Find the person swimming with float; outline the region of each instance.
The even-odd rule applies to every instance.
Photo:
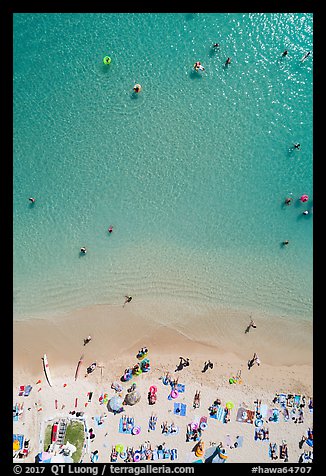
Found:
[[[205,71],[205,69],[202,65],[200,61],[197,61],[194,65],[195,72],[196,71]]]

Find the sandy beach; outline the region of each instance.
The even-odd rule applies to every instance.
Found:
[[[91,452],[97,449],[100,463],[110,461],[111,447],[119,444],[136,448],[149,441],[152,449],[164,443],[166,448],[177,448],[177,462],[186,463],[198,460],[193,450],[197,442],[186,440],[187,425],[207,417],[207,428],[202,433],[205,450],[222,442],[228,456],[227,462],[271,462],[268,450],[269,442],[280,445],[285,439],[288,447],[288,462],[297,463],[304,450],[311,449],[305,444],[301,449],[298,444],[311,426],[313,413],[308,410],[308,401],[313,393],[312,370],[312,324],[300,321],[296,324],[282,319],[269,319],[265,316],[253,316],[257,327],[245,332],[250,321],[248,314],[227,310],[214,311],[218,333],[205,327],[206,314],[183,309],[174,303],[139,303],[135,300],[125,306],[97,306],[49,319],[32,319],[14,322],[14,350],[13,403],[24,403],[23,412],[13,428],[13,433],[22,433],[30,442],[30,453],[23,461],[32,462],[41,449],[39,443],[41,423],[47,420],[68,416],[70,411],[84,412],[88,427],[92,427],[96,436],[90,443],[90,452],[85,455],[83,462],[90,462]],[[258,400],[269,409],[280,406],[272,401],[276,393],[305,396],[304,423],[297,423],[291,418],[286,422],[282,415],[277,423],[264,418],[264,427],[269,429],[269,441],[255,440],[255,425],[236,421],[239,406],[254,411]],[[110,398],[116,393],[111,387],[112,382],[119,382],[123,388],[121,394],[124,399],[128,388],[135,382],[142,399],[133,406],[126,405],[121,415],[111,413],[98,399],[106,392]],[[128,382],[119,381],[125,369],[136,364],[138,350],[145,346],[149,349],[150,371],[134,377]],[[231,401],[234,405],[230,412],[230,422],[224,423],[211,417],[209,408],[218,397],[222,406]],[[141,428],[139,435],[119,434],[120,415],[132,416]],[[174,401],[168,398],[172,388],[161,381],[167,372],[185,388]],[[53,382],[52,388],[48,385],[43,371],[42,356],[47,353]],[[174,424],[179,428],[178,434],[162,435],[161,423]],[[157,402],[149,406],[147,395],[151,385],[157,386]],[[175,402],[186,404],[186,416],[173,413]],[[18,396],[20,385],[29,385],[33,387],[28,397]],[[248,370],[248,362],[255,351],[262,362]],[[158,417],[155,431],[148,431],[148,422],[152,413]],[[176,372],[180,356],[190,359],[190,365]],[[74,377],[77,364],[81,354],[85,356],[76,382]],[[242,382],[230,384],[228,380],[240,370]],[[200,391],[201,400],[199,409],[192,406],[196,391]],[[85,378],[86,368],[93,362],[97,363],[97,369]],[[172,311],[177,317],[173,325],[164,323],[168,314],[170,323]],[[239,435],[243,437],[243,446],[235,448],[234,443]],[[103,416],[103,425],[97,426],[93,417]],[[83,339],[89,335],[93,336],[91,342],[84,347]],[[209,360],[214,364],[203,373],[204,363]],[[88,392],[93,392],[92,401],[88,402]]]

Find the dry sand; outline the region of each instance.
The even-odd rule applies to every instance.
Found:
[[[213,443],[223,442],[228,454],[227,462],[271,462],[268,453],[268,442],[254,441],[254,425],[236,422],[236,410],[243,403],[250,409],[255,409],[254,401],[258,399],[270,406],[275,393],[289,393],[313,396],[312,369],[312,323],[287,321],[282,319],[253,316],[258,328],[244,332],[250,320],[247,314],[229,310],[220,311],[208,316],[177,309],[175,304],[140,303],[133,301],[124,307],[97,306],[49,319],[32,319],[14,322],[14,365],[13,388],[14,402],[24,402],[24,413],[13,429],[15,433],[22,432],[31,442],[31,454],[23,461],[32,462],[39,451],[39,436],[41,421],[51,417],[66,416],[71,410],[84,411],[89,425],[93,427],[96,437],[91,443],[91,450],[99,450],[99,462],[109,462],[112,445],[121,444],[136,447],[148,440],[153,447],[164,442],[168,448],[178,448],[178,462],[190,462],[197,459],[193,453],[194,441],[186,442],[186,425],[203,416],[208,416],[208,426],[202,437],[206,449]],[[115,395],[110,383],[120,380],[125,368],[133,366],[137,362],[136,354],[143,345],[148,347],[151,370],[123,384],[123,396],[134,381],[143,398],[135,406],[126,406],[124,414],[133,416],[142,429],[138,436],[120,434],[118,430],[120,415],[112,415],[98,400],[102,392]],[[281,418],[279,423],[268,422],[270,441],[280,444],[283,438],[287,441],[289,450],[289,463],[297,463],[306,443],[301,451],[298,444],[302,437],[313,424],[312,415],[306,406],[304,410],[304,423],[286,422]],[[179,379],[179,383],[185,384],[185,393],[180,393],[176,401],[187,404],[187,414],[184,418],[173,413],[173,400],[168,400],[169,388],[159,379],[167,372]],[[208,408],[218,396],[224,405],[229,400],[235,405],[231,412],[231,421],[225,424],[210,418]],[[50,388],[43,373],[42,359],[44,352],[48,357],[54,386]],[[162,421],[176,424],[180,430],[177,435],[166,436],[161,433]],[[151,384],[158,387],[158,398],[155,405],[148,405],[147,394]],[[247,363],[255,351],[259,354],[261,365],[248,370]],[[239,434],[244,437],[242,448],[228,448],[228,434],[232,443]],[[19,386],[30,384],[34,387],[28,397],[18,397]],[[180,356],[190,357],[190,366],[175,372]],[[153,412],[158,418],[156,430],[148,432],[148,419]],[[240,369],[242,374],[242,384],[230,384],[228,379]],[[195,390],[201,390],[201,406],[197,410],[192,407]],[[77,381],[73,380],[80,354],[84,354],[83,364]],[[85,378],[86,369],[94,361],[103,366]],[[107,414],[102,426],[97,427],[91,417]],[[209,359],[214,363],[214,368],[202,373],[204,362]],[[93,340],[83,347],[83,339],[90,334]],[[90,390],[93,394],[92,402],[85,406]],[[205,322],[212,322],[213,316],[216,323],[213,327],[205,326]],[[171,325],[173,310],[177,317]],[[78,397],[78,407],[74,407],[75,397]],[[90,454],[83,461],[90,462]],[[53,405],[58,400],[58,411]],[[41,384],[35,384],[41,378]]]

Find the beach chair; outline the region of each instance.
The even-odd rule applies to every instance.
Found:
[[[19,391],[18,396],[23,396],[25,391],[25,385],[23,385],[19,387]]]

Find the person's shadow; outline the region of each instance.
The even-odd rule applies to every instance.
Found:
[[[184,366],[182,362],[180,361],[175,370],[175,372],[180,371],[182,370]]]
[[[251,326],[251,325],[250,323],[246,329],[245,328],[245,333],[249,333]]]
[[[209,366],[210,365],[206,362],[205,362],[203,370],[202,368],[202,373],[204,373],[208,370]]]
[[[215,451],[207,458],[204,461],[204,463],[213,463],[214,458],[218,455],[219,455],[219,447],[217,447]]]

